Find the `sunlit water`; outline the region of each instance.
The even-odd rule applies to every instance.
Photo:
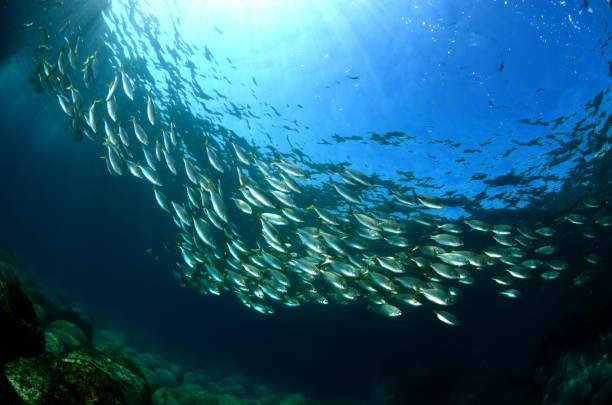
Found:
[[[524,384],[544,341],[557,321],[603,306],[610,230],[600,220],[609,215],[610,82],[609,7],[608,2],[479,2],[321,1],[180,1],[102,2],[88,1],[15,10],[2,62],[1,85],[9,101],[0,107],[6,141],[2,156],[6,233],[1,239],[50,281],[61,285],[105,317],[169,352],[224,369],[239,370],[256,379],[323,398],[401,402],[406,398],[459,402],[475,393],[486,395]],[[431,301],[419,309],[402,306],[403,316],[389,320],[374,314],[365,293],[354,301],[330,298],[328,306],[308,303],[292,309],[265,297],[275,314],[267,317],[241,305],[228,281],[219,298],[206,293],[180,257],[181,230],[156,203],[150,182],[125,175],[109,176],[103,124],[99,122],[95,141],[75,142],[56,96],[58,90],[69,97],[66,84],[70,82],[82,93],[84,113],[95,99],[103,99],[120,67],[133,79],[136,94],[133,103],[117,88],[119,120],[131,136],[133,160],[145,161],[129,120],[132,116],[148,131],[151,152],[173,122],[180,140],[175,155],[179,176],[173,176],[160,161],[163,191],[171,199],[188,205],[184,184],[189,184],[179,152],[189,158],[223,193],[233,231],[212,230],[219,248],[206,254],[222,270],[227,267],[225,241],[238,233],[249,248],[266,247],[258,217],[243,214],[228,197],[240,195],[236,166],[270,189],[256,167],[239,164],[230,140],[261,161],[278,164],[280,157],[301,166],[311,178],[298,180],[303,192],[291,194],[308,224],[292,226],[326,226],[308,206],[312,204],[349,218],[351,236],[357,229],[352,211],[391,215],[401,223],[410,246],[402,249],[379,240],[368,243],[367,255],[416,255],[438,228],[421,222],[459,224],[464,248],[480,253],[497,242],[462,223],[467,218],[531,228],[553,227],[556,235],[537,241],[557,248],[551,257],[528,256],[570,263],[556,280],[541,279],[544,268],[527,280],[512,280],[522,295],[517,301],[501,295],[491,277],[504,273],[503,265],[472,271],[473,285],[442,281],[461,290],[456,304],[447,308],[461,321],[458,327],[445,326],[435,318]],[[41,78],[41,60],[56,65],[59,49],[67,41],[79,44],[78,65],[56,86]],[[373,186],[349,186],[363,202],[353,205],[332,188],[346,167],[364,172]],[[406,207],[395,195],[414,200],[414,194],[437,196],[446,208],[431,210],[418,202]],[[307,251],[293,233],[282,231],[290,251],[302,257]],[[205,140],[217,151],[225,170],[219,174],[206,157]],[[155,99],[156,125],[147,123],[147,91]],[[86,87],[81,70],[90,55],[95,74]],[[474,387],[473,379],[486,378],[492,388]],[[578,226],[565,218],[572,213],[585,217]],[[321,281],[322,295],[338,293]],[[597,253],[598,265],[583,259]],[[99,103],[100,116],[106,116],[105,103]]]

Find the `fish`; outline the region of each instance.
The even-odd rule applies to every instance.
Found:
[[[522,217],[515,223],[502,216],[471,217],[472,205],[458,206],[461,199],[449,192],[436,196],[417,193],[417,189],[397,186],[372,174],[353,169],[355,162],[320,164],[311,162],[298,145],[282,153],[270,145],[250,147],[251,139],[219,128],[214,139],[205,137],[204,150],[191,150],[198,139],[181,127],[184,117],[170,117],[171,110],[163,109],[164,115],[156,116],[156,109],[165,107],[151,95],[159,90],[148,88],[146,114],[149,125],[161,127],[150,148],[142,105],[125,106],[117,92],[120,78],[124,94],[133,101],[138,88],[122,67],[116,69],[109,85],[97,81],[97,51],[85,60],[82,71],[88,97],[106,94],[106,108],[109,119],[98,115],[96,98],[87,110],[79,89],[80,81],[71,82],[79,39],[73,48],[67,40],[57,46],[59,54],[55,66],[45,59],[46,45],[40,48],[33,77],[52,98],[56,97],[64,114],[69,117],[69,130],[85,135],[104,148],[102,152],[108,172],[115,177],[126,172],[151,184],[157,204],[177,227],[179,262],[173,270],[179,282],[204,294],[219,295],[223,292],[234,294],[244,306],[264,314],[272,314],[278,306],[295,307],[311,302],[323,305],[361,303],[374,312],[389,318],[400,317],[407,308],[434,308],[437,320],[449,325],[459,325],[456,316],[445,310],[463,298],[466,285],[490,284],[496,294],[519,300],[522,290],[545,284],[552,280],[570,280],[575,285],[584,284],[595,272],[601,260],[595,251],[583,257],[582,273],[575,273],[563,256],[569,246],[565,238],[573,232],[599,243],[607,237],[612,220],[604,194],[577,198],[572,210],[553,217],[542,216],[533,223]],[[134,148],[120,121],[125,111],[131,111],[134,133],[140,146]],[[104,125],[105,138],[94,135],[101,119]],[[467,214],[454,220],[451,212],[463,208]],[[176,170],[176,156],[184,161],[184,171]],[[422,181],[415,187],[430,187]],[[165,173],[164,164],[172,175]],[[438,210],[436,214],[424,210]]]
[[[247,155],[238,144],[237,145],[234,141],[230,140],[230,142],[239,161],[247,166],[251,165],[250,164],[250,161]]]
[[[263,192],[260,188],[253,185],[247,184],[246,187],[249,192],[249,194],[263,206],[270,208],[275,208],[279,206]]]
[[[157,188],[154,187],[154,190],[155,198],[159,206],[165,211],[169,213],[173,213],[171,211],[170,203],[168,199],[163,193],[162,191]]]
[[[603,216],[595,220],[595,223],[603,227],[608,227],[612,225],[612,216],[606,215],[608,216]]]
[[[394,305],[388,304],[384,303],[386,304],[374,305],[370,307],[374,312],[375,312],[380,315],[388,317],[397,317],[402,315],[402,311]]]
[[[170,172],[175,175],[179,175],[177,170],[175,161],[170,152],[169,153],[166,149],[162,149],[162,153],[167,166]]]
[[[140,165],[140,169],[147,180],[148,180],[153,184],[161,187],[164,185],[163,184],[158,174],[154,169],[149,167],[145,165]]]
[[[363,186],[367,187],[371,187],[373,185],[365,174],[354,169],[345,168],[343,172],[345,175],[355,182]]]
[[[107,84],[108,90],[108,92],[106,98],[107,101],[114,97],[114,94],[118,85],[118,81],[119,77],[116,73],[113,80],[114,81],[109,84]]]
[[[311,204],[310,206],[306,208],[307,210],[314,209],[317,214],[322,221],[328,224],[335,225],[339,225],[337,218],[330,212],[327,210],[323,208],[315,207],[315,206]]]
[[[142,151],[148,166],[153,169],[153,170],[158,171],[156,161],[152,154],[146,149],[144,145],[142,147]]]
[[[252,207],[246,202],[244,200],[234,197],[232,197],[232,199],[235,203],[238,209],[244,213],[250,215],[253,213]]]
[[[96,133],[98,120],[98,116],[96,106],[97,103],[101,102],[101,100],[94,100],[88,111],[88,120],[87,122],[90,127],[94,133]]]
[[[500,294],[509,298],[511,298],[515,299],[520,297],[520,291],[519,291],[515,289],[507,289],[499,292],[499,294]]]
[[[189,227],[192,226],[192,218],[188,211],[185,208],[180,202],[172,201],[171,200],[171,205],[178,218],[179,218],[182,223]]]
[[[467,225],[472,229],[475,230],[482,232],[488,232],[491,228],[489,224],[481,220],[475,219],[467,219],[463,222]]]
[[[330,176],[329,181],[330,183],[339,195],[345,199],[349,202],[356,204],[361,204],[361,199],[344,185],[334,182],[332,178]]]
[[[121,141],[126,147],[129,147],[130,145],[129,137],[128,133],[124,130],[120,123],[118,125],[118,134]]]
[[[148,137],[146,133],[142,127],[136,121],[135,117],[133,115],[130,120],[133,124],[133,127],[136,138],[144,145],[148,145],[149,144]]]
[[[112,96],[109,100],[108,97],[106,101],[107,111],[109,116],[112,120],[113,122],[117,122],[118,118],[117,111],[117,106],[116,99]]]
[[[170,140],[173,146],[177,146],[178,142],[177,136],[176,133],[176,127],[174,122],[172,120],[170,123]]]
[[[113,170],[117,175],[121,176],[123,173],[124,163],[122,158],[119,152],[116,147],[109,143],[107,147],[107,154],[108,158],[107,160],[110,164]]]
[[[445,246],[456,247],[462,246],[464,243],[461,239],[456,236],[448,234],[435,234],[430,236],[431,239],[435,241],[435,242]]]
[[[187,177],[193,184],[198,185],[199,183],[199,176],[192,162],[189,160],[183,154],[183,160],[185,171]]]
[[[134,86],[132,81],[128,74],[122,69],[124,68],[120,68],[120,69],[122,84],[123,89],[126,96],[132,101],[134,100]]]
[[[289,223],[286,218],[274,213],[264,212],[259,215],[264,219],[272,224],[281,226],[288,225]]]
[[[297,206],[291,196],[287,193],[282,192],[277,190],[270,190],[270,193],[285,206],[289,207],[296,208]]]
[[[281,171],[279,174],[281,177],[286,186],[292,191],[297,193],[301,193],[301,189],[297,182],[289,175]]]
[[[437,226],[439,230],[448,233],[459,234],[463,232],[463,231],[459,225],[454,223],[444,223],[446,224],[439,225]]]
[[[445,208],[446,204],[443,203],[441,199],[433,196],[421,194],[421,195],[415,194],[417,193],[413,191],[416,200],[420,203],[427,208],[439,210]]]
[[[551,237],[555,235],[556,233],[555,229],[554,229],[551,227],[540,227],[542,228],[535,229],[535,233],[541,236],[547,237]]]
[[[558,278],[560,274],[559,272],[553,270],[549,270],[542,273],[540,275],[541,278],[547,280],[552,280]]]
[[[283,159],[279,156],[277,161],[271,163],[280,169],[285,173],[295,177],[302,178],[310,178],[306,170],[292,162]]]
[[[219,217],[223,222],[228,223],[228,219],[226,213],[225,205],[222,199],[217,190],[211,188],[209,192],[210,198],[214,211]]]
[[[455,326],[459,325],[459,323],[458,319],[454,315],[447,311],[439,310],[434,311],[434,312],[437,318],[442,322],[446,324],[451,326]]]
[[[69,99],[63,95],[61,94],[57,94],[58,100],[62,109],[68,116],[72,117],[73,115],[72,105]]]
[[[193,224],[195,229],[198,236],[206,245],[212,249],[217,249],[214,239],[214,237],[207,222],[201,218],[193,217]],[[222,279],[222,277],[219,273],[216,277],[218,279]]]
[[[210,146],[208,142],[208,138],[206,138],[204,146],[205,146],[206,151],[208,159],[212,167],[216,170],[221,173],[224,173],[224,170],[221,161],[218,156],[215,150]]]
[[[149,92],[146,93],[147,97],[147,116],[150,123],[153,127],[155,124],[155,109],[154,102]]]
[[[588,218],[583,215],[577,213],[573,213],[568,215],[564,217],[564,219],[573,224],[577,225],[581,225],[585,224],[588,220]]]

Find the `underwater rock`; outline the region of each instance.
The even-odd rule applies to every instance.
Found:
[[[3,342],[0,348],[0,364],[14,359],[20,356],[32,356],[43,352],[45,348],[42,331],[38,326],[38,321],[32,304],[27,296],[18,286],[4,281],[0,281],[0,329],[2,332]]]
[[[180,405],[179,401],[175,396],[175,391],[173,388],[165,387],[160,387],[153,393],[152,398],[152,402],[151,400],[152,405]]]
[[[20,405],[24,403],[19,399],[17,394],[8,380],[3,374],[0,374],[0,403],[7,405]]]
[[[214,395],[208,392],[198,385],[194,384],[185,384],[176,388],[162,387],[155,391],[152,398],[152,404],[157,405],[172,405],[176,404],[187,405],[222,405],[219,399]]]
[[[4,280],[17,285],[21,285],[21,278],[20,280],[19,270],[11,263],[0,259],[0,280]]]
[[[177,377],[171,372],[167,369],[163,368],[156,368],[152,371],[154,371],[156,375],[158,384],[161,386],[171,387],[175,387],[179,385]]]
[[[88,340],[83,331],[74,323],[66,320],[56,320],[47,325],[45,332],[45,341],[47,351],[59,357],[61,357],[71,351],[81,346],[88,344]]]
[[[246,397],[255,396],[250,387],[250,382],[240,375],[231,375],[215,381],[208,381],[206,388],[209,392],[219,395],[226,394],[230,394],[239,397]]]
[[[147,367],[142,365],[138,366],[142,372],[146,384],[150,389],[151,392],[155,391],[156,389],[160,387],[157,380],[157,376],[154,371]]]
[[[45,344],[45,348],[46,352],[50,353],[57,357],[61,357],[65,355],[68,351],[65,346],[61,338],[54,333],[49,331],[44,331]]]
[[[183,377],[182,385],[194,384],[198,385],[202,387],[206,387],[208,383],[209,378],[204,374],[200,372],[186,372]]]
[[[265,403],[271,403],[276,398],[276,394],[270,390],[271,389],[267,387],[262,385],[252,385],[251,390],[253,394],[253,396]]]
[[[14,258],[12,254],[10,252],[3,249],[0,249],[0,261],[12,264],[14,264]]]
[[[231,395],[232,394],[224,394],[222,395],[218,395],[217,398],[220,405],[259,405],[262,403],[260,400],[252,398],[243,398]]]
[[[93,322],[90,316],[83,310],[81,308],[68,306],[55,306],[47,309],[46,321],[47,325],[56,320],[67,320],[77,325],[84,333],[88,342],[91,342],[93,338]]]
[[[44,324],[45,319],[46,315],[46,311],[42,306],[37,303],[33,301],[32,300],[33,307],[39,324]]]
[[[128,358],[120,352],[105,353],[90,347],[84,346],[70,352],[64,360],[72,360],[90,363],[109,375],[119,386],[127,404],[134,405],[149,405],[151,394],[151,388],[148,384],[140,367],[132,360]]]
[[[299,394],[292,394],[284,397],[278,401],[277,405],[313,405],[317,404],[317,403],[307,398],[303,395],[298,393]]]
[[[542,400],[542,405],[557,405],[590,404],[595,405],[612,403],[612,363],[608,357],[608,353],[604,352],[594,358],[584,353],[567,353],[558,361],[558,371],[548,380]]]
[[[74,359],[59,359],[48,353],[44,353],[35,357],[21,358],[4,366],[4,373],[21,400],[30,405],[98,404],[119,405],[126,404],[118,384],[108,375],[91,363]]]
[[[103,352],[106,352],[106,348],[114,351],[118,350],[122,350],[126,345],[127,339],[125,335],[118,331],[107,329],[96,330],[96,332],[93,341],[94,347]]]
[[[23,289],[31,299],[33,301],[37,303],[47,310],[53,307],[65,305],[63,304],[64,299],[56,293],[49,290],[45,289],[45,287],[40,285],[23,285]]]

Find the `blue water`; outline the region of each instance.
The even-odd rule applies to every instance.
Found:
[[[561,325],[573,325],[580,319],[597,319],[609,305],[609,231],[598,228],[599,238],[589,241],[560,217],[577,210],[593,219],[610,214],[610,82],[612,74],[608,1],[583,2],[453,1],[132,1],[73,1],[41,7],[15,6],[2,16],[5,42],[0,57],[2,144],[0,149],[2,245],[11,249],[25,266],[90,309],[98,319],[128,331],[140,343],[181,358],[223,370],[242,372],[252,380],[326,400],[371,403],[464,403],[492,397],[503,403],[536,399],[541,386],[532,378],[547,349],[611,327],[606,318],[567,332]],[[392,201],[391,191],[442,196],[450,207],[431,213],[450,220],[473,216],[495,223],[555,226],[559,234],[555,241],[572,270],[555,281],[530,280],[516,302],[500,296],[483,274],[451,310],[460,315],[461,325],[453,329],[434,320],[430,310],[408,310],[398,319],[382,318],[360,305],[304,305],[297,308],[275,307],[276,315],[264,316],[244,307],[233,294],[203,295],[191,288],[182,288],[174,276],[179,238],[175,224],[156,204],[150,184],[130,176],[109,176],[100,144],[72,139],[56,96],[36,91],[28,79],[33,70],[32,56],[40,38],[39,25],[45,25],[54,60],[65,38],[82,37],[79,62],[97,50],[97,74],[90,89],[80,88],[88,102],[105,95],[114,70],[123,65],[136,84],[136,102],[120,99],[125,128],[131,132],[130,115],[146,123],[146,89],[154,94],[158,121],[167,128],[172,119],[191,157],[205,162],[204,136],[226,157],[230,156],[229,134],[248,150],[273,159],[276,151],[308,168],[313,179],[297,199],[302,208],[314,201],[331,208],[348,205],[324,182],[343,165],[365,172],[378,185],[362,193],[371,207],[405,216],[413,214]],[[602,201],[602,209],[588,211],[580,204],[587,195]],[[241,231],[256,238],[255,222],[236,222]],[[598,251],[601,265],[588,267],[582,256]],[[590,277],[585,286],[575,286],[571,280],[585,270]],[[167,187],[183,194],[184,178]],[[226,184],[223,191],[230,194],[236,184]]]

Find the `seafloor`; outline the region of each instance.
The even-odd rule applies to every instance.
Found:
[[[130,346],[129,339],[119,330],[99,329],[90,315],[57,292],[45,286],[34,277],[21,271],[10,253],[0,250],[0,329],[2,336],[0,347],[0,364],[2,371],[0,378],[0,405],[21,404],[112,404],[147,405],[151,404],[244,405],[276,404],[282,405],[321,404],[299,393],[278,393],[268,387],[250,382],[240,375],[216,372],[213,367],[202,369],[153,353]]]
[[[30,274],[24,273],[9,252],[0,249],[0,328],[2,339],[0,346],[0,405],[23,404],[130,404],[257,405],[261,404],[286,405],[319,404],[328,403],[310,398],[301,393],[283,393],[273,387],[254,383],[239,374],[215,371],[214,364],[202,368],[130,345],[128,337],[120,330],[100,329],[89,314],[56,291],[45,286]],[[612,344],[612,333],[599,335],[578,347],[558,352],[555,359],[536,369],[534,377],[543,390],[513,397],[531,398],[524,403],[555,404],[612,404],[612,363],[608,357]],[[494,398],[459,398],[452,403],[471,404],[500,403]],[[379,400],[368,398],[358,404],[393,404],[393,399],[384,396]],[[501,393],[497,399],[508,396]]]

